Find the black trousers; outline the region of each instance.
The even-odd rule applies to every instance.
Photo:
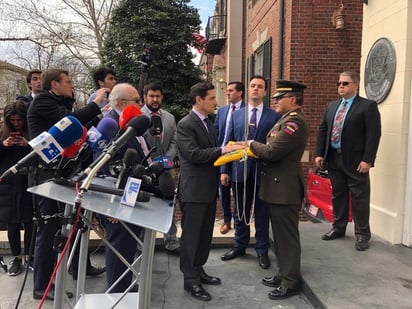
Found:
[[[349,199],[352,204],[352,215],[355,227],[355,235],[358,237],[362,236],[363,238],[370,239],[371,235],[369,222],[370,212],[370,184],[369,173],[365,173],[361,174],[356,171],[349,171],[344,167],[341,154],[332,150],[328,156],[328,171],[332,186],[332,195],[334,222],[333,224],[334,228],[340,232],[345,233],[349,215]]]
[[[184,286],[190,286],[200,283],[200,274],[204,272],[203,266],[207,261],[211,246],[216,209],[216,201],[208,204],[198,203],[181,203],[182,215],[181,225],[182,227],[180,264],[180,268],[184,276]]]
[[[9,244],[10,244],[11,252],[13,256],[17,256],[21,255],[21,240],[20,231],[22,224],[24,228],[24,254],[29,255],[30,246],[33,233],[33,220],[28,222],[18,223],[8,223],[7,228]],[[33,248],[31,254],[33,254]]]

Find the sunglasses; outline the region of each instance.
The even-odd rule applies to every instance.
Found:
[[[344,81],[346,82],[337,82],[337,86],[342,86],[340,85],[347,86],[351,83],[352,83],[354,82],[350,82]]]

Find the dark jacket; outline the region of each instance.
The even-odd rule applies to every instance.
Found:
[[[27,173],[19,173],[14,175],[7,177],[0,182],[0,222],[10,223],[29,222],[33,217],[32,196],[25,190],[28,188],[27,177]],[[18,146],[5,147],[0,140],[0,174],[1,174],[16,163],[31,151],[31,147],[28,145],[24,147]]]
[[[211,203],[216,199],[218,191],[218,168],[214,167],[213,163],[221,154],[221,147],[214,147],[207,130],[202,121],[192,110],[188,115],[181,119],[177,126],[177,141],[180,164],[179,199],[182,203]],[[216,142],[217,136],[214,131]]]
[[[348,170],[355,171],[361,161],[368,162],[373,166],[377,152],[381,134],[381,125],[380,114],[376,102],[371,100],[356,96],[345,118],[341,134],[341,150],[343,163]],[[319,156],[323,157],[327,160],[328,151],[329,151],[331,135],[335,114],[341,99],[329,103],[319,128],[316,147],[315,156]]]
[[[89,104],[82,108],[76,111],[71,111],[74,103],[74,99],[56,95],[50,91],[44,91],[36,96],[28,109],[27,118],[30,138],[34,138],[44,131],[48,131],[55,123],[66,116],[71,115],[75,117],[84,125],[93,120],[98,115],[101,113],[100,109],[97,104]]]

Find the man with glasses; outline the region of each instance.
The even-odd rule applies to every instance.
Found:
[[[274,276],[262,278],[263,285],[275,288],[267,295],[271,299],[284,299],[300,293],[301,283],[300,261],[301,255],[300,239],[298,227],[299,221],[299,214],[305,190],[305,180],[300,161],[306,146],[309,130],[302,112],[304,84],[285,80],[278,80],[276,92],[273,98],[275,105],[275,110],[282,118],[270,129],[264,142],[260,142],[252,140],[247,142],[253,153],[263,160],[259,196],[264,201],[269,204],[269,208],[276,258],[278,269]]]
[[[370,209],[370,188],[369,171],[374,163],[381,135],[381,125],[380,114],[376,102],[359,96],[358,92],[360,79],[357,72],[346,71],[339,75],[338,89],[339,99],[330,103],[327,107],[319,128],[315,154],[315,163],[317,168],[323,169],[327,167],[332,186],[332,197],[334,221],[332,229],[321,237],[324,241],[345,237],[349,213],[350,201],[352,206],[352,215],[354,220],[356,241],[355,246],[356,250],[361,251],[368,249],[371,236],[369,221]]]
[[[127,261],[130,264],[132,264],[137,250],[137,242],[121,223],[117,220],[106,216],[103,220],[106,231],[107,240],[114,246]],[[109,103],[112,109],[105,117],[110,117],[119,122],[120,115],[126,107],[133,104],[138,105],[141,100],[140,96],[136,88],[127,83],[120,83],[113,87],[109,97]],[[105,252],[107,283],[109,288],[120,277],[127,267],[113,252],[110,248],[106,247]],[[140,136],[135,138],[131,138],[113,160],[122,159],[127,148],[131,148],[137,150],[137,156],[136,161],[140,163],[147,153],[149,146],[141,135]],[[132,273],[128,272],[110,291],[112,293],[122,293],[128,288],[132,280]],[[136,235],[140,234],[143,229],[139,226],[130,224],[126,224]],[[134,292],[138,291],[136,285],[129,291]]]

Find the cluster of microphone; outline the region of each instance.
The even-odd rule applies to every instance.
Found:
[[[137,106],[130,105],[124,109],[119,118],[118,124],[113,118],[105,117],[95,127],[91,127],[88,131],[75,117],[69,115],[60,120],[47,131],[32,139],[29,143],[33,150],[27,155],[3,173],[0,177],[0,181],[11,175],[16,174],[27,167],[35,165],[39,162],[39,158],[46,164],[54,163],[56,167],[56,182],[61,184],[72,185],[80,181],[90,174],[91,170],[103,160],[112,159],[125,145],[131,138],[143,135],[148,129],[151,134],[159,134],[159,119],[153,120],[143,114]],[[163,162],[154,162],[146,168],[143,163],[148,157],[150,153],[139,163],[137,159],[138,155],[136,149],[128,148],[125,152],[119,168],[119,173],[116,184],[116,188],[108,188],[92,184],[88,189],[113,194],[121,195],[130,176],[142,180],[142,188],[136,201],[143,202],[149,201],[151,195],[169,199],[173,198],[175,187],[171,174],[164,170]],[[88,160],[93,160],[83,171],[82,167]]]

